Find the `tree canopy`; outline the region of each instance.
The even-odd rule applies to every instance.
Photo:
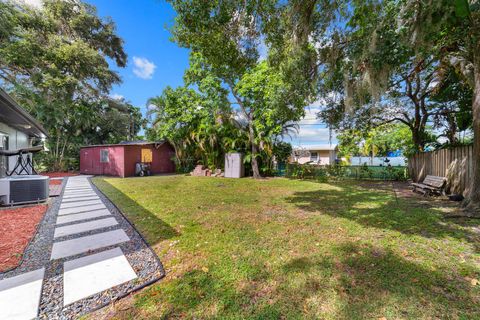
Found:
[[[64,159],[66,155],[77,158],[78,145],[85,144],[119,141],[137,133],[142,122],[139,110],[128,103],[114,101],[107,96],[111,86],[121,81],[120,76],[109,67],[109,60],[121,68],[126,65],[127,57],[123,48],[123,40],[115,34],[115,24],[111,20],[99,18],[94,7],[82,2],[71,0],[45,0],[40,10],[18,2],[0,2],[0,84],[12,94],[24,106],[43,123],[50,135],[48,142],[50,149],[48,164],[54,169],[60,169],[65,166]]]

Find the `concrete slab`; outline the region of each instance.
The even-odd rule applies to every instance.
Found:
[[[106,208],[104,204],[103,203],[99,203],[101,204],[87,205],[78,207],[70,208],[60,209],[58,214],[59,216],[63,215],[79,213],[95,210],[101,209],[105,209]]]
[[[63,198],[64,199],[68,199],[74,197],[81,197],[97,195],[94,191],[88,191],[90,192],[74,193],[64,193]]]
[[[65,187],[65,189],[72,190],[78,190],[87,189],[92,187],[93,186],[89,185],[73,186],[68,184]]]
[[[0,281],[0,319],[3,320],[31,319],[37,317],[44,274],[44,268],[43,268],[9,278]]]
[[[83,190],[79,190],[73,191],[75,190],[69,191],[65,191],[63,194],[67,196],[70,196],[78,194],[93,193],[95,193],[96,192],[91,189],[87,189]]]
[[[52,249],[51,260],[58,259],[82,253],[92,250],[129,241],[130,239],[122,229],[105,232],[98,234],[86,236],[64,241],[54,243]]]
[[[62,202],[60,206],[60,209],[74,208],[83,206],[100,204],[103,203],[100,199],[96,199],[98,200],[79,201],[64,203]]]
[[[137,276],[120,248],[116,248],[70,261],[64,263],[64,306],[79,300],[121,284],[136,278]]]
[[[81,233],[83,232],[95,230],[108,227],[113,226],[118,224],[114,217],[109,218],[81,223],[60,227],[55,228],[54,238]]]
[[[65,193],[75,193],[88,192],[92,191],[92,188],[88,187],[89,188],[79,188],[65,189]]]
[[[79,201],[83,201],[94,200],[101,199],[96,195],[88,195],[86,196],[67,197],[63,197],[62,202],[62,204],[67,203]]]
[[[69,190],[75,190],[86,189],[91,188],[91,185],[89,184],[80,185],[76,185],[68,184],[68,182],[65,188]]]
[[[94,210],[87,212],[75,214],[61,216],[57,217],[56,225],[57,223],[57,225],[61,224],[68,223],[90,219],[108,216],[111,215],[111,214],[108,209],[102,209],[98,210]]]

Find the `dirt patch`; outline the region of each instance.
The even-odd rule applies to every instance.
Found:
[[[0,209],[0,272],[4,272],[17,266],[21,261],[22,256],[25,249],[35,233],[38,225],[47,210],[48,206],[44,204],[17,208],[10,208]]]
[[[381,190],[388,192],[392,192],[395,196],[395,197],[408,200],[408,204],[412,207],[435,208],[445,213],[452,213],[458,211],[461,203],[449,200],[446,196],[425,196],[419,193],[413,192],[409,182],[393,181],[361,181],[357,184],[363,188]]]

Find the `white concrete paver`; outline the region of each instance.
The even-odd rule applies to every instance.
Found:
[[[97,200],[82,201],[72,202],[66,203],[62,202],[60,209],[72,208],[77,207],[91,205],[102,204],[102,201],[99,199],[95,199]]]
[[[67,203],[77,201],[83,201],[94,200],[101,199],[97,196],[91,195],[89,196],[84,196],[68,198],[63,198],[62,203]]]
[[[59,216],[71,214],[80,213],[95,210],[101,209],[105,209],[106,208],[104,204],[103,203],[99,203],[101,204],[88,205],[71,208],[60,209],[58,214]]]
[[[0,319],[3,320],[28,320],[37,317],[44,274],[44,268],[42,268],[6,279],[0,280]]]
[[[66,194],[62,195],[65,197],[62,199],[67,200],[72,198],[85,197],[97,196],[97,194],[93,192],[88,192],[88,193],[70,194]]]
[[[78,198],[89,197],[98,197],[96,193],[92,192],[88,192],[90,193],[74,194],[66,195],[65,193],[62,201],[74,199]]]
[[[64,306],[74,302],[115,286],[131,280],[138,277],[119,247],[70,261],[64,263]]]
[[[66,191],[65,190],[64,195],[74,195],[79,194],[92,193],[96,193],[90,188],[87,189],[79,190]]]
[[[55,228],[54,238],[71,235],[84,232],[89,231],[100,229],[116,225],[118,224],[115,218],[112,217],[104,219],[85,222],[76,224],[60,227]]]
[[[63,289],[64,306],[137,278],[137,275],[119,246],[115,246],[131,240],[123,229],[118,227],[119,223],[96,193],[85,176],[78,177],[70,177],[67,182],[58,213],[50,260],[65,258],[84,253],[85,255],[76,259],[64,262]],[[32,319],[37,317],[41,294],[45,268],[43,268],[6,279],[0,280],[0,320]],[[104,248],[113,245],[115,248],[94,254],[90,251]],[[96,230],[100,233],[78,237],[80,233]],[[62,236],[77,236],[69,240],[58,241]],[[109,231],[99,229],[117,227]]]
[[[107,216],[111,215],[110,211],[109,210],[105,208],[105,209],[96,210],[75,214],[66,215],[57,217],[56,225],[67,223],[89,219]]]
[[[58,259],[78,254],[108,246],[117,244],[131,240],[126,234],[123,229],[118,229],[116,230],[110,231],[98,234],[85,236],[69,240],[54,243],[52,249],[51,260]]]

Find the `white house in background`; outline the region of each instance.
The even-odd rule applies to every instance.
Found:
[[[31,147],[34,139],[42,139],[46,138],[47,134],[46,130],[30,115],[23,109],[4,91],[0,89],[0,149],[7,150],[13,150]],[[0,177],[4,176],[6,172],[13,169],[17,161],[17,157],[6,157],[0,156]]]
[[[337,157],[338,147],[336,144],[325,144],[321,145],[313,145],[301,146],[293,149],[293,161],[302,164],[309,162],[313,164],[323,165],[327,165],[334,164]]]

